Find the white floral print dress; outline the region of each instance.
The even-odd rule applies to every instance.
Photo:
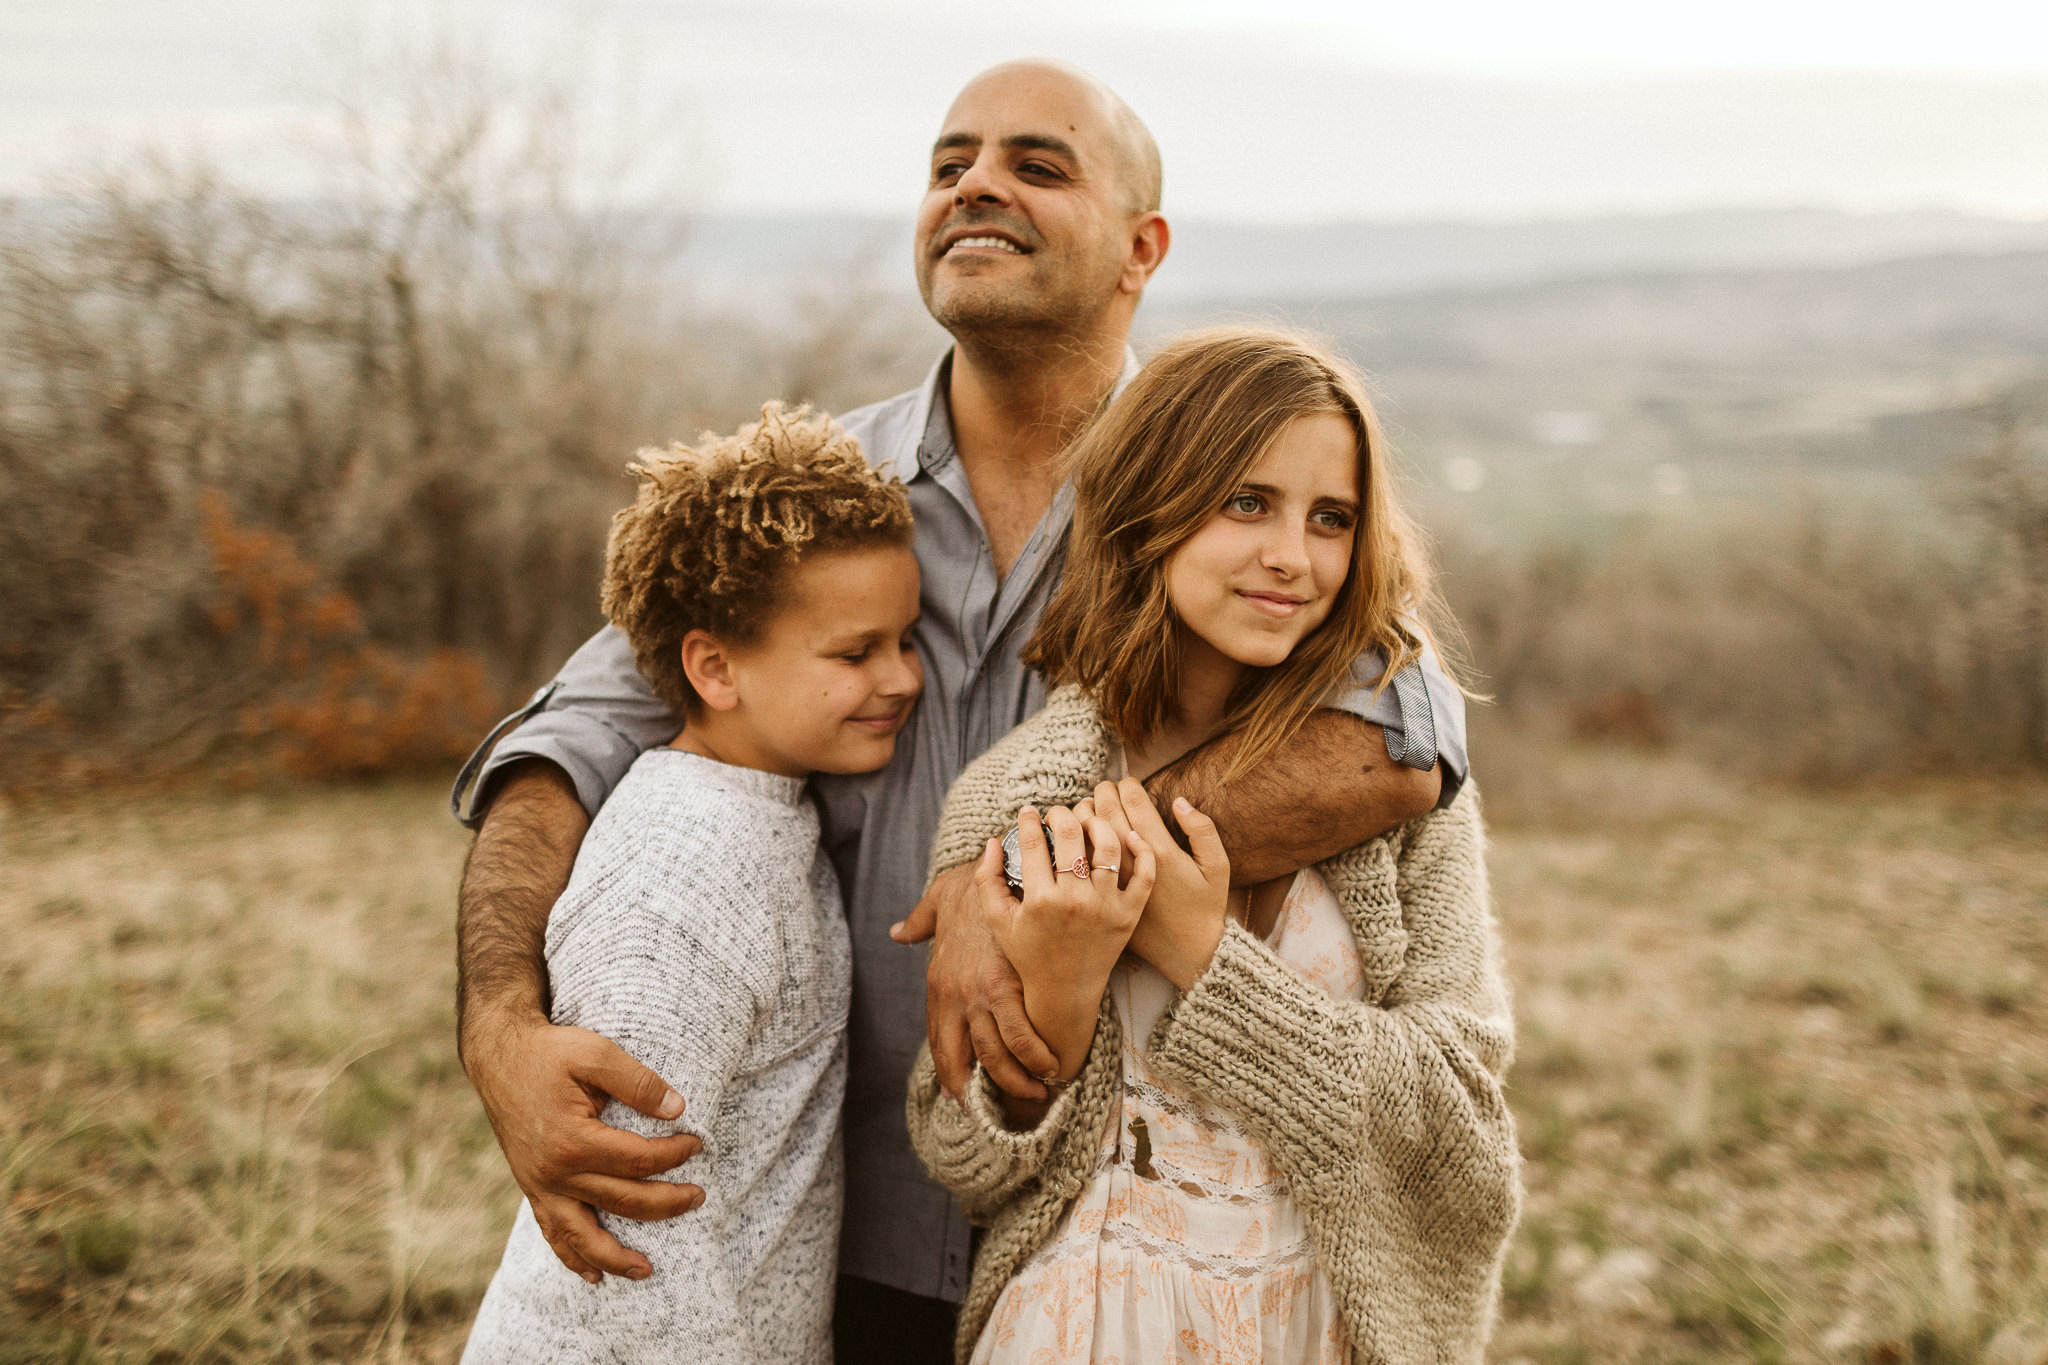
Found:
[[[1148,1068],[1142,1047],[1175,995],[1173,986],[1157,969],[1128,953],[1112,974],[1109,988],[1122,1026],[1121,1095],[1112,1111],[1096,1173],[1064,1214],[1052,1236],[1003,1291],[971,1358],[976,1365],[1042,1365],[1086,1361],[1101,1365],[1343,1365],[1351,1356],[1339,1309],[1283,1172],[1232,1114],[1218,1105],[1180,1093]],[[1296,875],[1267,943],[1297,974],[1337,999],[1363,999],[1363,970],[1343,912],[1321,877],[1311,868]]]

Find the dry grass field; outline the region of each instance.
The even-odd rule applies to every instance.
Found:
[[[1517,985],[1523,1044],[1513,1083],[1531,1194],[1509,1270],[1498,1361],[1972,1361],[2040,1365],[2048,1348],[2048,785],[1983,782],[1837,794],[1741,793],[1683,769],[1580,754],[1544,781],[1495,782],[1493,870]],[[125,796],[0,812],[0,1361],[450,1360],[495,1260],[515,1197],[451,1049],[451,895],[464,843],[430,787]]]

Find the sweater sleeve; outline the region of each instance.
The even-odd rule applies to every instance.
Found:
[[[1003,801],[1008,778],[1030,722],[1026,723],[968,765],[949,789],[933,839],[927,881],[952,868],[979,858],[988,839],[1001,837],[1015,819],[1017,807]]]
[[[987,840],[1004,834],[1012,825],[1019,809],[1027,803],[1072,803],[1091,794],[1104,771],[1106,734],[1092,704],[1071,684],[1056,691],[1041,710],[968,765],[949,790],[934,837],[928,871],[931,877],[980,857]]]
[[[1048,1169],[1065,1169],[1070,1146],[1098,1139],[1088,1124],[1091,1115],[1098,1130],[1117,1074],[1116,1057],[1120,1037],[1111,1003],[1106,993],[1089,1056],[1073,1085],[1059,1095],[1035,1128],[1016,1132],[1007,1126],[1000,1092],[977,1063],[962,1100],[954,1100],[940,1089],[928,1044],[921,1048],[911,1076],[906,1112],[913,1148],[931,1175],[959,1199],[971,1221],[985,1225],[1023,1189]]]
[[[1235,923],[1228,926],[1209,969],[1174,1004],[1152,1034],[1147,1056],[1162,1074],[1236,1112],[1295,1180],[1312,1184],[1364,1164],[1377,1168],[1374,1184],[1408,1202],[1408,1214],[1426,1226],[1441,1217],[1507,1230],[1515,1215],[1517,1154],[1501,1080],[1512,1053],[1512,1020],[1487,898],[1480,821],[1471,797],[1416,823],[1400,858],[1397,889],[1408,936],[1399,971],[1377,1004],[1334,1000],[1295,974],[1268,948]]]
[[[557,1021],[592,1029],[616,1042],[685,1097],[686,1110],[677,1122],[654,1120],[613,1099],[600,1114],[605,1123],[646,1137],[691,1132],[710,1143],[713,1120],[740,1065],[758,1017],[773,1005],[781,949],[771,912],[800,892],[773,859],[709,862],[699,846],[714,833],[704,822],[678,830],[650,821],[639,832],[613,831],[640,851],[557,908],[558,932],[550,933],[549,962]],[[647,1256],[656,1272],[638,1283],[610,1276],[589,1291],[603,1300],[599,1314],[621,1358],[748,1362],[750,1333],[743,1321],[723,1234],[732,1212],[714,1183],[706,1182],[706,1203],[687,1215],[648,1223],[601,1212],[599,1221],[625,1245]],[[654,1178],[680,1184],[692,1178],[687,1165]]]

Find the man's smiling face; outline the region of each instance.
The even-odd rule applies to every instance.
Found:
[[[1016,63],[997,68],[971,81],[954,102],[932,153],[928,188],[917,218],[916,266],[921,293],[933,317],[956,336],[1008,328],[1062,332],[1090,322],[1116,299],[1125,271],[1131,225],[1144,209],[1131,185],[1130,156],[1120,135],[1113,98],[1082,76],[1043,63]]]

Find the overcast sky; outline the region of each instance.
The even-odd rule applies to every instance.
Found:
[[[595,35],[593,51],[629,53],[643,80],[678,99],[708,172],[709,207],[733,210],[906,212],[921,188],[926,147],[955,88],[979,68],[1011,56],[1042,54],[1075,60],[1117,87],[1151,124],[1166,157],[1168,210],[1185,215],[1257,220],[1565,215],[1723,205],[1951,206],[2030,217],[2048,215],[2048,3],[2004,0],[1886,3],[1881,0],[1730,0],[1672,5],[1629,0],[1342,3],[1332,0],[1058,0],[971,8],[938,0],[494,0],[447,0],[441,17],[484,28],[513,62],[562,51],[572,35]],[[352,9],[322,0],[0,0],[0,189],[29,189],[80,147],[144,137],[215,144],[249,177],[278,175],[276,149],[318,120],[321,54],[335,29],[396,13],[381,0]]]

